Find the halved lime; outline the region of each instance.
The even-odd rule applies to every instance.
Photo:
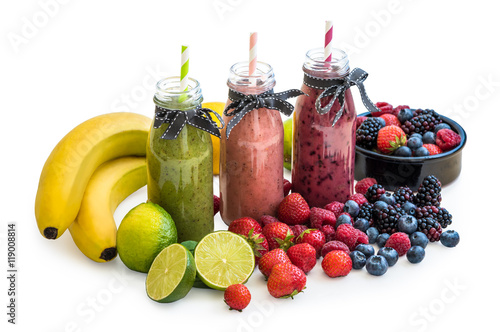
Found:
[[[196,274],[196,270],[193,256],[185,247],[176,243],[167,247],[160,252],[154,260],[148,273],[146,280],[146,291],[148,295],[152,300],[163,303],[176,301],[186,296],[193,286]]]
[[[224,290],[232,284],[245,283],[254,271],[255,261],[253,250],[246,240],[242,237],[234,233],[227,231],[218,231],[209,234],[202,238],[195,249],[195,264],[199,278],[208,286],[215,289]]]

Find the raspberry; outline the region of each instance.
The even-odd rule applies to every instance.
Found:
[[[399,127],[401,126],[401,124],[396,115],[387,113],[379,116],[381,118],[385,120],[386,126],[393,125],[395,125]]]
[[[356,129],[360,128],[358,127],[369,117],[364,116],[357,116],[356,121]]]
[[[279,222],[280,221],[276,218],[272,216],[268,215],[263,215],[258,219],[258,223],[263,227],[267,225],[268,224],[275,222]]]
[[[304,231],[309,228],[305,225],[295,225],[290,227],[292,231],[295,238],[296,238]]]
[[[423,148],[424,147],[428,150],[430,155],[434,155],[439,154],[443,152],[441,148],[438,146],[437,145],[428,143],[429,144],[423,144]]]
[[[337,240],[332,240],[334,241],[329,241],[324,244],[321,250],[321,257],[325,257],[328,252],[335,250],[341,250],[347,253],[349,255],[350,251],[346,244],[342,242]]]
[[[393,109],[393,106],[390,104],[386,102],[378,102],[374,105],[381,111],[371,113],[373,117],[379,116],[385,113],[392,113]]]
[[[357,240],[355,246],[355,247],[360,244],[369,244],[369,240],[367,234],[362,231],[358,229],[355,229],[355,233],[357,234]]]
[[[338,217],[342,212],[343,214],[344,203],[338,202],[339,201],[334,201],[334,202],[327,204],[324,208],[324,209],[332,211],[335,215],[338,219]]]
[[[219,212],[220,208],[220,198],[218,196],[214,195],[213,194],[214,204],[214,215],[215,215]]]
[[[335,239],[335,231],[334,226],[328,225],[323,225],[320,230],[324,233],[325,237],[325,241],[327,242],[331,241]]]
[[[377,182],[376,179],[372,178],[364,178],[356,183],[355,188],[355,192],[358,193],[362,194],[364,195],[371,186],[378,183]]]
[[[336,218],[335,213],[329,210],[324,209],[315,207],[313,207],[312,209],[311,207],[310,218],[310,224],[311,228],[315,228],[318,229],[322,227],[324,225],[328,225],[335,226],[336,220]]]
[[[400,105],[395,108],[393,108],[392,114],[396,115],[396,116],[398,115],[400,110],[404,109],[408,109],[411,108],[407,105]]]
[[[461,139],[460,135],[449,129],[442,129],[437,132],[436,137],[436,143],[443,151],[447,151],[452,149],[459,145],[461,141]]]
[[[353,195],[351,195],[348,199],[348,200],[352,200],[356,202],[359,206],[361,206],[366,203],[369,203],[364,195],[365,194],[357,193]]]
[[[335,239],[342,242],[346,244],[351,252],[355,248],[358,236],[353,226],[349,224],[342,224],[337,227],[335,235]]]
[[[292,188],[292,186],[291,182],[286,179],[285,180],[284,178],[283,183],[284,196],[287,196],[290,192]]]
[[[402,232],[398,232],[393,234],[388,238],[388,239],[385,244],[385,247],[390,247],[396,250],[397,251],[399,256],[401,256],[405,255],[408,250],[409,250],[411,246],[411,242],[407,234]]]

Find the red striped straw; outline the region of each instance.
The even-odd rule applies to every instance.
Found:
[[[249,59],[249,76],[253,76],[255,74],[257,62],[257,32],[252,32],[250,35]]]
[[[326,21],[325,26],[325,38],[324,55],[325,61],[329,61],[328,62],[332,61],[332,53],[333,45],[332,41],[333,35],[333,25],[332,21]]]

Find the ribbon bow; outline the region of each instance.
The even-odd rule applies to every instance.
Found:
[[[295,89],[287,90],[279,93],[275,93],[271,90],[257,95],[245,95],[232,89],[229,89],[229,98],[232,102],[224,109],[224,115],[226,116],[233,117],[229,121],[226,128],[226,136],[229,137],[231,131],[241,120],[247,113],[255,109],[264,108],[273,109],[279,111],[287,116],[291,115],[294,109],[293,105],[286,101],[287,99],[299,96],[305,94],[301,90]]]
[[[169,123],[169,125],[161,137],[163,139],[167,139],[169,140],[176,139],[183,127],[187,124],[210,133],[211,134],[220,138],[220,131],[224,126],[224,122],[221,116],[216,112],[210,109],[198,107],[198,108],[187,110],[186,111],[166,109],[156,106],[155,114],[155,118],[153,126],[155,129],[160,127],[164,123]],[[214,114],[219,120],[221,124],[220,128],[215,121],[211,118],[210,113]]]
[[[371,112],[378,112],[379,110],[373,102],[369,98],[364,87],[363,83],[369,75],[365,71],[359,68],[355,68],[344,78],[325,79],[314,77],[306,73],[304,77],[304,82],[307,86],[318,89],[324,89],[324,91],[320,94],[316,100],[316,109],[318,113],[322,115],[328,113],[337,99],[339,100],[340,108],[333,121],[332,128],[344,112],[345,92],[352,86],[356,85],[359,89],[362,101],[366,108]],[[325,106],[321,108],[321,103],[324,98],[334,95],[334,96],[330,102]]]

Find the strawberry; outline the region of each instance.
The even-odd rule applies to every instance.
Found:
[[[390,113],[386,113],[379,116],[381,118],[385,121],[386,126],[393,125],[397,125],[395,126],[401,127],[401,124],[396,115]]]
[[[320,230],[322,231],[325,236],[325,242],[328,242],[334,240],[335,236],[335,231],[334,226],[328,225],[323,225]]]
[[[292,188],[292,185],[290,181],[286,179],[283,180],[283,186],[284,194],[285,198],[290,192]]]
[[[266,238],[265,237],[262,233],[259,233],[255,234],[251,234],[247,239],[247,241],[253,249],[255,257],[255,264],[257,265],[261,257],[269,251],[269,245]]]
[[[322,267],[325,273],[331,278],[345,276],[352,270],[352,261],[349,255],[345,251],[339,250],[333,250],[326,254],[322,262]]]
[[[452,149],[459,145],[461,141],[461,138],[459,134],[450,129],[442,129],[437,132],[436,137],[436,145],[440,147],[443,151],[447,151]]]
[[[254,219],[249,217],[241,217],[243,218],[236,219],[231,222],[228,228],[228,230],[234,233],[248,237],[251,231],[252,233],[252,230],[254,234],[258,233],[262,233],[262,228],[258,222]]]
[[[368,202],[368,201],[364,195],[365,194],[359,193],[358,193],[351,195],[348,199],[348,200],[352,200],[356,202],[359,206],[363,205],[363,204]]]
[[[251,299],[251,295],[248,289],[245,285],[241,284],[233,284],[226,288],[224,292],[224,302],[228,305],[230,310],[237,310],[241,312],[243,309],[247,307]]]
[[[338,219],[338,217],[343,211],[344,205],[345,204],[337,201],[335,201],[328,204],[323,208],[325,209],[334,212],[335,215]]]
[[[301,292],[305,287],[307,278],[304,272],[296,266],[290,263],[282,263],[274,266],[268,280],[267,285],[268,290],[271,295],[276,298],[286,298],[291,297],[291,298]]]
[[[296,238],[296,242],[297,244],[302,243],[308,243],[314,247],[316,251],[316,256],[319,257],[321,248],[322,248],[326,241],[325,239],[325,235],[320,230],[316,229],[307,229],[300,235]]]
[[[269,250],[274,250],[272,249],[280,248],[285,250],[289,248],[293,243],[294,236],[292,231],[289,226],[281,222],[275,222],[265,225],[262,231],[263,234],[266,238],[268,242],[269,246]]]
[[[280,221],[276,218],[272,216],[268,215],[262,215],[258,220],[259,224],[263,227],[264,227],[268,224],[274,222],[278,222]]]
[[[325,244],[322,248],[321,252],[321,256],[324,257],[331,251],[335,250],[339,250],[344,251],[349,255],[350,251],[346,244],[342,242],[337,240],[333,240],[326,243]]]
[[[392,113],[393,109],[393,106],[390,104],[386,102],[378,102],[377,101],[376,106],[380,111],[371,113],[372,116],[376,117],[386,113]]]
[[[258,266],[261,273],[267,278],[269,277],[274,266],[281,263],[292,263],[284,250],[278,248],[270,251],[264,255],[262,257],[259,262]]]
[[[404,132],[400,127],[394,125],[390,125],[380,129],[377,138],[377,147],[380,152],[385,154],[389,154],[396,150],[397,148],[406,145],[406,136]]]
[[[214,195],[213,194],[214,204],[214,216],[219,212],[220,208],[220,198],[218,196]]]
[[[337,227],[335,235],[335,239],[342,242],[346,244],[351,252],[355,248],[358,236],[353,226],[349,224],[342,224]]]
[[[313,228],[321,228],[321,226],[326,225],[330,225],[335,226],[336,221],[336,217],[334,213],[332,211],[316,207],[312,207],[314,208],[311,208],[310,217],[310,227]]]
[[[291,262],[302,270],[307,274],[316,264],[316,251],[314,247],[308,243],[299,243],[301,244],[296,244],[289,248],[286,252]]]
[[[356,183],[355,188],[355,192],[357,193],[364,194],[362,195],[366,194],[366,192],[372,185],[377,184],[377,183],[376,179],[366,177],[368,178],[364,178]]]
[[[309,218],[310,214],[310,209],[307,203],[303,197],[298,193],[291,193],[283,199],[279,205],[278,210],[278,219],[283,222],[289,225],[303,224],[307,222]]]
[[[439,154],[443,152],[441,148],[438,146],[437,145],[428,143],[429,144],[423,144],[423,148],[424,147],[428,150],[430,155],[434,155]]]

